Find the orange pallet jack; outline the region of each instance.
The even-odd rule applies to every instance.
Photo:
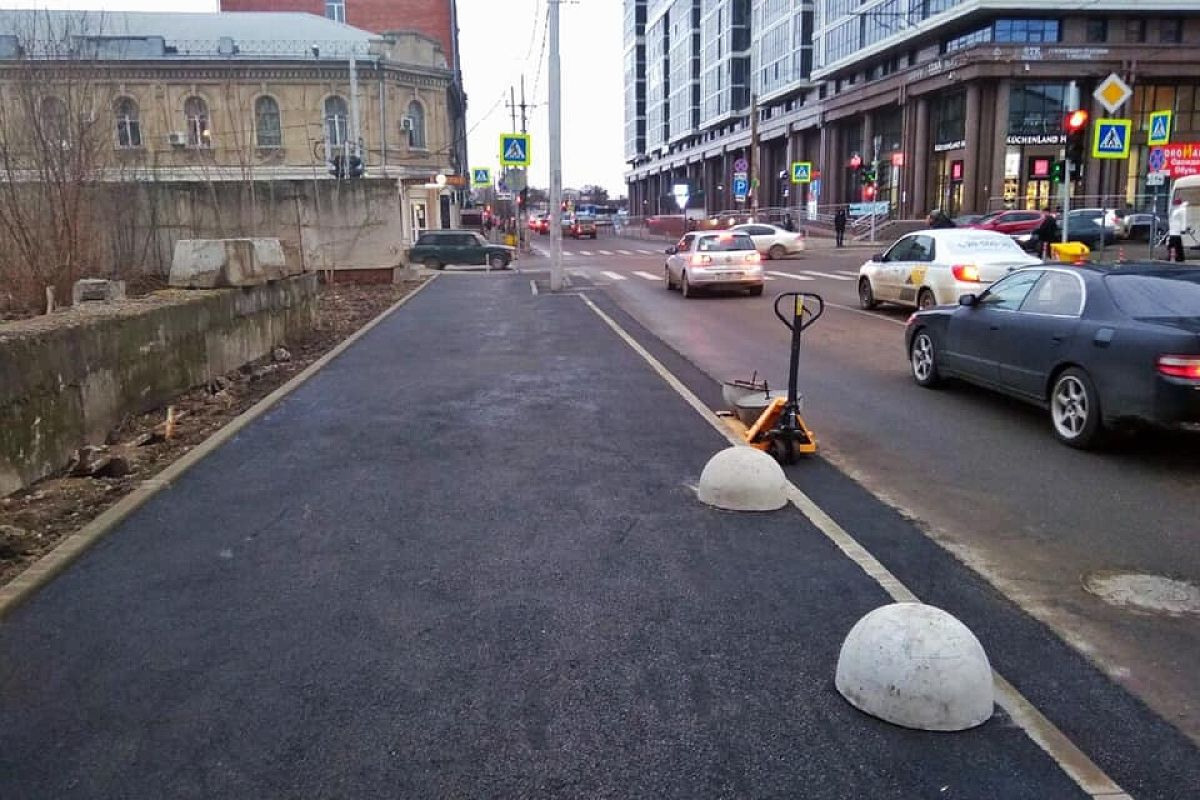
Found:
[[[816,322],[824,312],[825,305],[822,297],[813,293],[790,292],[777,295],[774,305],[775,314],[792,332],[788,385],[786,396],[773,396],[765,381],[730,381],[725,385],[733,389],[733,396],[742,395],[743,399],[753,399],[760,391],[766,406],[751,425],[744,424],[734,412],[723,412],[718,415],[749,445],[768,453],[784,464],[793,464],[798,456],[815,453],[817,449],[816,437],[806,425],[800,413],[802,401],[798,390],[799,356],[803,331]],[[787,313],[780,309],[785,299],[789,300]]]

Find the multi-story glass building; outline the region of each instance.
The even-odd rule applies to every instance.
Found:
[[[1174,141],[1200,141],[1200,0],[1026,0],[1017,7],[1003,0],[701,0],[699,122],[694,135],[647,146],[630,157],[629,188],[636,207],[647,214],[670,210],[670,185],[683,181],[694,184],[692,194],[712,212],[737,207],[728,189],[734,161],[744,157],[758,167],[758,206],[827,207],[862,200],[861,187],[849,165],[853,157],[878,162],[879,200],[889,202],[894,215],[912,219],[937,206],[954,213],[1009,207],[1045,207],[1056,202],[1049,168],[1060,155],[1062,117],[1075,95],[1094,117],[1132,118],[1134,134],[1129,159],[1089,160],[1071,188],[1076,196],[1145,205],[1148,115],[1157,109],[1174,111]],[[1128,101],[1111,114],[1092,96],[1095,87],[1114,72],[1134,89]],[[811,161],[821,177],[815,186],[792,186],[784,174],[790,161]],[[751,154],[751,108],[757,113],[759,145]],[[647,70],[646,92],[655,91]]]

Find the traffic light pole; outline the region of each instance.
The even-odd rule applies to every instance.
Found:
[[[548,65],[549,81],[550,209],[551,262],[550,279],[550,291],[560,291],[563,287],[562,240],[562,180],[561,147],[561,72],[560,49],[560,0],[548,0],[549,61]]]
[[[1071,177],[1074,173],[1074,164],[1071,158],[1071,131],[1067,132],[1067,145],[1064,151],[1065,158],[1064,160],[1065,172],[1061,186],[1062,197],[1061,202],[1062,213],[1061,240],[1064,244],[1069,241],[1070,183]],[[1070,80],[1066,97],[1069,111],[1073,112],[1079,109],[1079,97],[1077,83]],[[1100,238],[1103,240],[1103,230]]]

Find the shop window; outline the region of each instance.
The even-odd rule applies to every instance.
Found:
[[[1104,18],[1091,18],[1087,19],[1086,38],[1087,43],[1105,43],[1108,39],[1108,19]]]
[[[1174,18],[1176,19],[1160,19],[1159,26],[1160,42],[1172,44],[1182,42],[1182,19]]]
[[[935,144],[944,144],[965,140],[965,93],[959,92],[952,95],[935,100],[931,109],[932,125]]]

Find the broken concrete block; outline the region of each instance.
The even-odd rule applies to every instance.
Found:
[[[112,302],[124,300],[126,296],[125,282],[103,279],[86,278],[76,281],[73,287],[72,300],[73,305],[78,305],[82,302]]]
[[[181,240],[176,243],[169,280],[171,287],[204,289],[237,286],[251,286],[297,274],[301,271],[289,265],[279,239],[244,238],[212,240]]]

